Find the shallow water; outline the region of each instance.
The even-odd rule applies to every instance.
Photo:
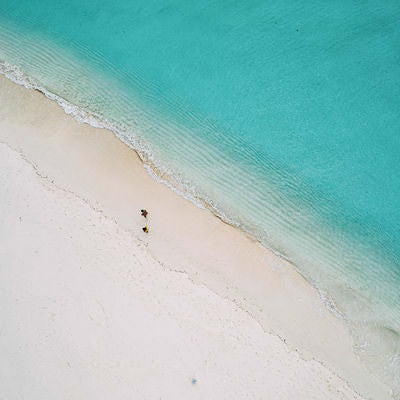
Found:
[[[400,99],[400,4],[396,2],[309,2],[300,6],[289,2],[235,2],[149,1],[68,1],[21,0],[0,3],[0,58],[20,68],[6,67],[15,80],[21,71],[38,85],[79,107],[81,118],[113,127],[119,136],[139,150],[147,163],[161,176],[183,192],[201,201],[231,222],[250,232],[266,245],[290,259],[303,274],[317,286],[346,320],[355,337],[355,347],[373,369],[382,374],[397,391],[400,386],[400,169],[399,163]]]

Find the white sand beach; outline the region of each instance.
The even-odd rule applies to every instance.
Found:
[[[390,390],[362,364],[352,350],[352,340],[343,322],[326,309],[317,291],[289,264],[240,231],[226,224],[206,210],[198,208],[149,176],[135,152],[108,131],[81,124],[38,91],[28,90],[0,75],[0,399],[336,399],[391,399]],[[139,212],[143,207],[149,211],[149,235],[141,231],[146,222]]]

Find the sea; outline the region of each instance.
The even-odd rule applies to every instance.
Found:
[[[281,257],[288,259],[303,276],[320,291],[327,307],[346,323],[354,339],[354,350],[370,369],[392,387],[394,396],[400,396],[400,2],[389,0],[308,0],[304,2],[256,0],[241,1],[211,0],[0,0],[0,71],[9,78],[28,87],[39,89],[82,122],[111,129],[122,140],[138,152],[151,174],[199,206],[206,207],[229,223],[250,234]]]

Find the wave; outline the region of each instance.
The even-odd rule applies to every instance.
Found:
[[[44,87],[39,84],[32,78],[23,73],[19,67],[0,60],[0,73],[15,83],[29,89],[38,91],[44,95],[49,99],[56,102],[64,111],[66,114],[71,115],[79,124],[87,124],[93,127],[111,131],[121,140],[137,153],[149,175],[158,182],[166,185],[176,193],[188,200],[201,209],[208,208],[213,209],[212,205],[194,194],[196,189],[192,188],[190,190],[184,191],[174,186],[171,179],[166,178],[167,172],[156,162],[151,161],[155,158],[145,146],[141,145],[135,141],[127,139],[126,133],[100,115],[84,109],[71,103],[60,96],[49,91]],[[216,215],[228,223],[233,223],[233,221],[229,221],[222,213]],[[186,187],[190,186],[186,183]]]

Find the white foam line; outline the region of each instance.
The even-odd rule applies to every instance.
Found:
[[[139,144],[139,140],[133,140],[126,135],[123,131],[117,128],[101,116],[87,111],[71,103],[65,99],[49,91],[45,88],[39,85],[35,80],[28,76],[18,67],[0,60],[0,73],[15,83],[31,90],[38,90],[51,100],[56,102],[63,109],[66,114],[73,116],[77,122],[83,124],[85,123],[93,127],[112,131],[117,137],[135,151],[137,152],[143,163],[144,167],[151,177],[157,181],[166,185],[176,193],[188,200],[201,209],[211,209],[216,212],[218,217],[222,218],[224,221],[236,226],[237,225],[214,205],[212,199],[204,199],[196,194],[195,188],[187,182],[179,182],[185,188],[182,190],[172,184],[170,180],[177,180],[173,179],[165,179],[160,175],[165,175],[173,178],[175,174],[163,167],[156,161],[145,145]],[[158,175],[156,171],[157,170],[161,172]],[[135,134],[132,139],[136,139]]]

